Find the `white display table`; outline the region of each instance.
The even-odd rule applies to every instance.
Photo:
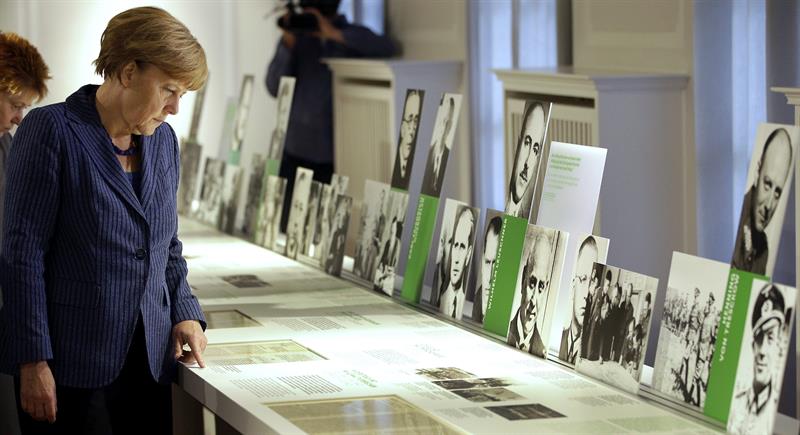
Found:
[[[218,432],[267,433],[359,433],[620,433],[648,431],[652,433],[715,433],[719,429],[670,411],[642,397],[615,390],[554,363],[545,361],[441,320],[399,302],[361,288],[258,247],[183,219],[180,234],[190,266],[189,280],[209,319],[207,369],[180,367],[176,406],[176,434],[198,433],[197,421],[184,423],[192,417],[185,393],[226,423],[217,423]]]

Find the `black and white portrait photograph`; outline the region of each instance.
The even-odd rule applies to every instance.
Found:
[[[333,186],[329,184],[321,184],[319,198],[319,203],[315,225],[312,232],[306,237],[310,239],[310,245],[306,255],[316,260],[320,261],[322,257],[322,247],[323,243],[327,238],[331,227],[332,215],[334,211],[336,198],[333,193]]]
[[[260,208],[261,208],[256,235],[256,243],[269,249],[276,250],[275,243],[278,237],[280,225],[281,210],[286,189],[287,179],[269,174],[267,177]]]
[[[383,228],[383,232],[379,244],[379,254],[372,281],[374,290],[391,296],[394,290],[396,268],[399,260],[404,223],[408,204],[408,192],[396,190],[390,190],[388,196],[389,200],[385,203],[380,221],[387,223]]]
[[[460,379],[475,378],[475,375],[462,369],[454,367],[436,367],[438,368],[417,369],[416,374],[423,376],[431,380],[443,380]]]
[[[794,288],[760,280],[754,278],[748,306],[748,317],[742,339],[733,397],[727,426],[728,434],[771,434],[778,407],[786,362],[790,349],[791,330],[795,314],[796,292]]]
[[[244,274],[240,275],[232,275],[222,276],[221,279],[228,283],[237,288],[257,288],[269,286],[269,284],[259,278],[255,275],[249,274]]]
[[[447,199],[441,218],[437,249],[432,268],[432,283],[430,292],[429,303],[445,316],[460,320],[463,315],[467,286],[470,278],[479,210],[458,201]]]
[[[538,101],[527,101],[524,108],[519,135],[516,139],[505,209],[507,214],[529,220],[532,213],[533,200],[538,185],[539,173],[545,151],[547,132],[552,104]]]
[[[421,190],[423,194],[435,197],[440,196],[448,159],[454,140],[461,104],[462,95],[445,93],[441,98],[437,112],[431,145],[429,151]]]
[[[180,214],[187,215],[191,213],[194,199],[195,200],[198,175],[200,167],[202,152],[202,148],[199,144],[189,141],[183,141],[181,144],[181,168],[178,195],[177,207]]]
[[[374,276],[381,247],[382,236],[387,225],[383,211],[388,198],[390,189],[389,185],[371,180],[365,180],[364,195],[362,202],[354,258],[354,274],[361,279],[371,282]]]
[[[188,142],[197,143],[198,141],[197,137],[199,130],[200,122],[205,101],[206,90],[208,86],[208,81],[206,84],[195,92],[195,96],[188,138]],[[183,176],[183,171],[180,175]]]
[[[303,239],[300,252],[304,255],[309,255],[312,242],[313,234],[315,230],[320,206],[320,198],[323,184],[317,181],[312,181],[310,188],[308,204],[308,209],[305,220],[303,234]]]
[[[391,186],[397,189],[408,190],[409,181],[413,165],[417,139],[418,130],[424,96],[424,91],[416,89],[409,89],[406,93],[403,112],[401,117],[398,144],[391,181]]]
[[[349,183],[349,177],[345,175],[334,173],[331,178],[330,184],[333,189],[333,193],[334,197],[337,195],[346,195]]]
[[[276,121],[271,135],[267,157],[272,160],[280,160],[282,157],[286,131],[288,126],[291,110],[296,79],[294,77],[282,76],[280,79],[277,98],[276,117]]]
[[[487,402],[499,402],[522,399],[524,397],[506,388],[498,387],[493,388],[468,389],[462,390],[451,390],[452,393],[472,402],[480,403]]]
[[[518,349],[526,351],[534,355],[545,358],[548,346],[547,340],[548,336],[544,323],[545,311],[553,305],[551,301],[558,289],[563,266],[568,233],[553,229],[529,224],[526,231],[522,257],[516,282],[507,338],[507,342]]]
[[[482,325],[488,303],[490,286],[494,273],[494,266],[496,261],[503,216],[503,212],[487,208],[483,229],[478,238],[478,251],[474,255],[476,263],[475,270],[476,278],[471,290],[467,295],[467,301],[472,304],[469,311],[471,320]]]
[[[233,132],[233,136],[231,144],[231,151],[235,152],[240,151],[245,137],[247,124],[249,118],[251,101],[253,92],[254,75],[245,75],[242,82],[235,118]]]
[[[588,324],[584,324],[581,352],[576,363],[576,370],[594,378],[632,393],[637,393],[648,341],[653,304],[656,299],[658,279],[600,263],[595,263],[592,272],[599,280],[598,286],[590,290],[585,309],[589,312]]]
[[[322,250],[322,266],[326,273],[335,276],[340,276],[343,262],[351,211],[353,202],[352,197],[344,195],[337,195],[329,234],[324,243]]]
[[[251,158],[251,167],[248,184],[242,229],[242,233],[249,238],[254,237],[258,218],[258,212],[263,191],[266,167],[266,160],[264,155],[258,154],[253,154]]]
[[[737,269],[771,277],[773,273],[780,240],[780,236],[792,181],[794,163],[797,157],[797,144],[800,133],[798,127],[774,124],[760,124],[758,130],[748,173],[732,260],[732,266]]]
[[[221,205],[221,211],[218,228],[219,230],[229,234],[234,234],[235,229],[241,191],[243,174],[244,174],[243,168],[235,165],[227,165],[223,182]]]
[[[672,259],[659,333],[652,385],[654,389],[676,400],[698,408],[704,407],[712,359],[714,355],[720,316],[727,288],[730,265],[723,263],[674,251]]]
[[[439,298],[441,294],[442,278],[447,275],[443,270],[448,266],[449,260],[449,249],[445,249],[449,244],[449,238],[452,233],[451,227],[455,220],[456,210],[459,206],[467,206],[466,203],[449,198],[445,200],[440,213],[437,213],[437,222],[433,229],[433,233],[431,238],[430,251],[425,267],[423,286],[420,297],[421,302],[427,303],[432,308],[439,312]]]
[[[311,241],[311,246],[308,255],[319,261],[320,267],[324,270],[326,266],[329,245],[327,243],[330,239],[334,226],[335,214],[340,195],[345,195],[349,181],[349,177],[334,173],[332,176],[330,184],[323,184],[321,187],[320,202],[316,224]],[[349,226],[349,216],[350,204],[347,207],[347,221]]]
[[[485,408],[488,410],[510,421],[523,420],[544,419],[564,417],[566,416],[552,409],[540,404],[523,404],[521,405],[491,406]]]
[[[199,199],[199,203],[195,215],[201,222],[217,227],[219,223],[222,197],[222,186],[226,171],[226,164],[224,161],[208,157],[206,160]]]
[[[286,238],[286,249],[285,253],[288,258],[296,259],[304,241],[304,233],[307,213],[308,213],[310,193],[313,175],[313,171],[306,168],[298,168],[296,174],[293,194],[291,199]]]
[[[583,332],[589,313],[585,310],[590,292],[590,288],[595,288],[600,279],[594,275],[594,263],[606,263],[609,239],[604,238],[593,235],[581,235],[577,255],[574,261],[573,275],[571,279],[569,299],[569,308],[568,323],[562,327],[558,358],[562,361],[571,365],[575,365],[583,340]]]

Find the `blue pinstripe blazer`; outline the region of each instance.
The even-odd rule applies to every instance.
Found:
[[[176,194],[179,176],[179,149],[176,136],[168,123],[158,127],[153,135],[142,138],[142,167],[141,200],[137,197],[118,162],[95,107],[96,86],[85,85],[64,102],[30,111],[18,129],[9,159],[3,247],[0,265],[5,302],[0,318],[0,365],[7,372],[15,373],[21,363],[48,359],[57,385],[95,389],[115,380],[123,365],[140,312],[143,319],[150,367],[153,377],[161,382],[170,380],[175,368],[171,339],[171,327],[182,320],[197,319],[205,326],[203,313],[186,280],[187,268],[177,234]]]

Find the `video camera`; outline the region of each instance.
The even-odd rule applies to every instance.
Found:
[[[310,13],[304,12],[304,8],[315,8],[319,10],[322,15],[330,17],[337,15],[340,0],[286,0],[285,5],[288,14],[284,17],[279,17],[277,21],[277,25],[284,30],[294,33],[311,33],[320,30],[316,16]]]

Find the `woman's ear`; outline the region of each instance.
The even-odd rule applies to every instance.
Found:
[[[126,88],[130,86],[136,73],[138,69],[138,64],[134,61],[130,61],[124,66],[120,72],[119,77],[122,86]]]

